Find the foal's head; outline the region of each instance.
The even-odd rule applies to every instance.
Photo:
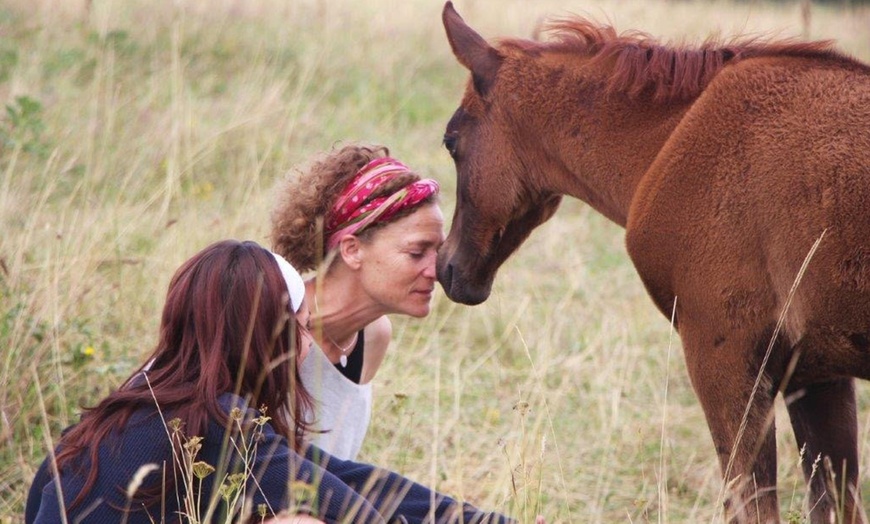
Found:
[[[451,300],[469,304],[478,304],[487,299],[497,269],[519,246],[534,228],[553,215],[561,199],[560,195],[544,188],[540,183],[543,173],[551,168],[545,156],[530,149],[529,128],[514,122],[515,116],[501,111],[494,97],[495,79],[506,57],[489,45],[463,21],[448,1],[444,10],[443,19],[450,44],[459,61],[472,72],[472,77],[461,105],[448,123],[443,143],[456,164],[457,178],[457,201],[449,236],[438,256],[438,278]],[[505,86],[499,86],[499,96],[504,96]]]
[[[641,32],[618,34],[612,27],[599,25],[579,18],[562,20],[548,25],[559,36],[549,43],[507,39],[494,48],[463,21],[448,1],[443,10],[443,21],[454,56],[472,73],[462,101],[447,126],[443,142],[457,165],[457,198],[452,227],[438,257],[438,278],[450,300],[474,305],[487,299],[497,269],[535,228],[554,214],[563,193],[578,197],[612,220],[624,226],[636,182],[660,151],[680,116],[726,66],[750,57],[789,55],[854,63],[831,49],[830,42],[765,41],[752,38],[721,43],[711,39],[699,46],[668,46]]]

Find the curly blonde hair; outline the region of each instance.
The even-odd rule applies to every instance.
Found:
[[[326,217],[344,188],[363,166],[375,159],[390,156],[387,146],[352,144],[330,152],[312,163],[308,169],[301,172],[295,177],[288,177],[278,188],[277,202],[271,216],[271,241],[274,251],[287,259],[298,271],[308,271],[316,268],[327,256],[326,240],[323,229]],[[420,176],[414,173],[408,173],[396,178],[368,197],[368,200],[391,194],[400,189],[419,180]],[[369,239],[374,231],[415,211],[420,205],[436,201],[434,194],[414,208],[404,210],[387,221],[373,224],[356,235],[364,240]]]

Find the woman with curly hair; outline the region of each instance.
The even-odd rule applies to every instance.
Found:
[[[305,428],[296,415],[308,398],[298,379],[296,361],[304,359],[312,343],[306,327],[309,313],[303,280],[287,261],[253,242],[227,241],[215,243],[188,260],[172,277],[162,315],[158,341],[153,353],[120,387],[82,415],[80,422],[67,429],[37,472],[26,503],[25,523],[90,522],[128,523],[181,522],[360,523],[406,522],[485,523],[508,522],[504,516],[478,511],[388,470],[335,458],[302,442]]]
[[[384,357],[391,338],[391,324],[387,314],[401,314],[417,317],[427,316],[436,280],[436,252],[444,239],[442,214],[437,204],[438,182],[423,178],[401,162],[389,156],[387,147],[350,144],[323,156],[295,178],[288,179],[279,190],[279,200],[272,216],[272,248],[302,271],[317,270],[316,276],[305,283],[311,300],[312,330],[316,344],[301,366],[302,379],[315,401],[311,421],[317,430],[311,433],[314,443],[336,456],[352,460],[358,453],[370,422],[372,397],[371,383]]]

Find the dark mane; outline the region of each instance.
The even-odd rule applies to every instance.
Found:
[[[635,97],[648,92],[656,102],[680,101],[696,97],[725,65],[750,57],[773,56],[803,57],[836,62],[849,66],[870,70],[868,66],[834,49],[834,42],[830,40],[816,41],[800,41],[793,39],[773,41],[758,37],[746,37],[723,43],[711,38],[697,47],[664,45],[648,34],[640,31],[631,31],[620,34],[611,26],[596,24],[580,17],[554,20],[546,24],[544,30],[556,36],[552,41],[541,43],[507,39],[503,44],[530,50],[581,53],[593,56],[596,61],[613,60],[614,66],[608,88],[614,92],[623,92]]]

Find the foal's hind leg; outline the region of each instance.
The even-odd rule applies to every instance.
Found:
[[[805,476],[810,484],[810,515],[812,523],[842,522],[851,524],[867,522],[861,512],[860,499],[856,500],[858,480],[857,425],[854,380],[849,378],[788,390],[786,394],[787,405],[796,439],[799,447],[807,446],[802,464]],[[818,457],[822,458],[814,474],[814,464]],[[830,465],[831,472],[824,465],[827,461]]]
[[[779,522],[779,511],[776,490],[776,444],[772,411],[775,392],[772,381],[766,378],[758,387],[742,433],[740,428],[751,396],[760,364],[760,357],[752,349],[755,344],[745,343],[735,336],[718,344],[703,343],[710,329],[695,329],[686,322],[679,327],[685,350],[687,366],[692,382],[703,408],[719,459],[727,489],[725,496],[726,511],[729,522],[769,524]]]

